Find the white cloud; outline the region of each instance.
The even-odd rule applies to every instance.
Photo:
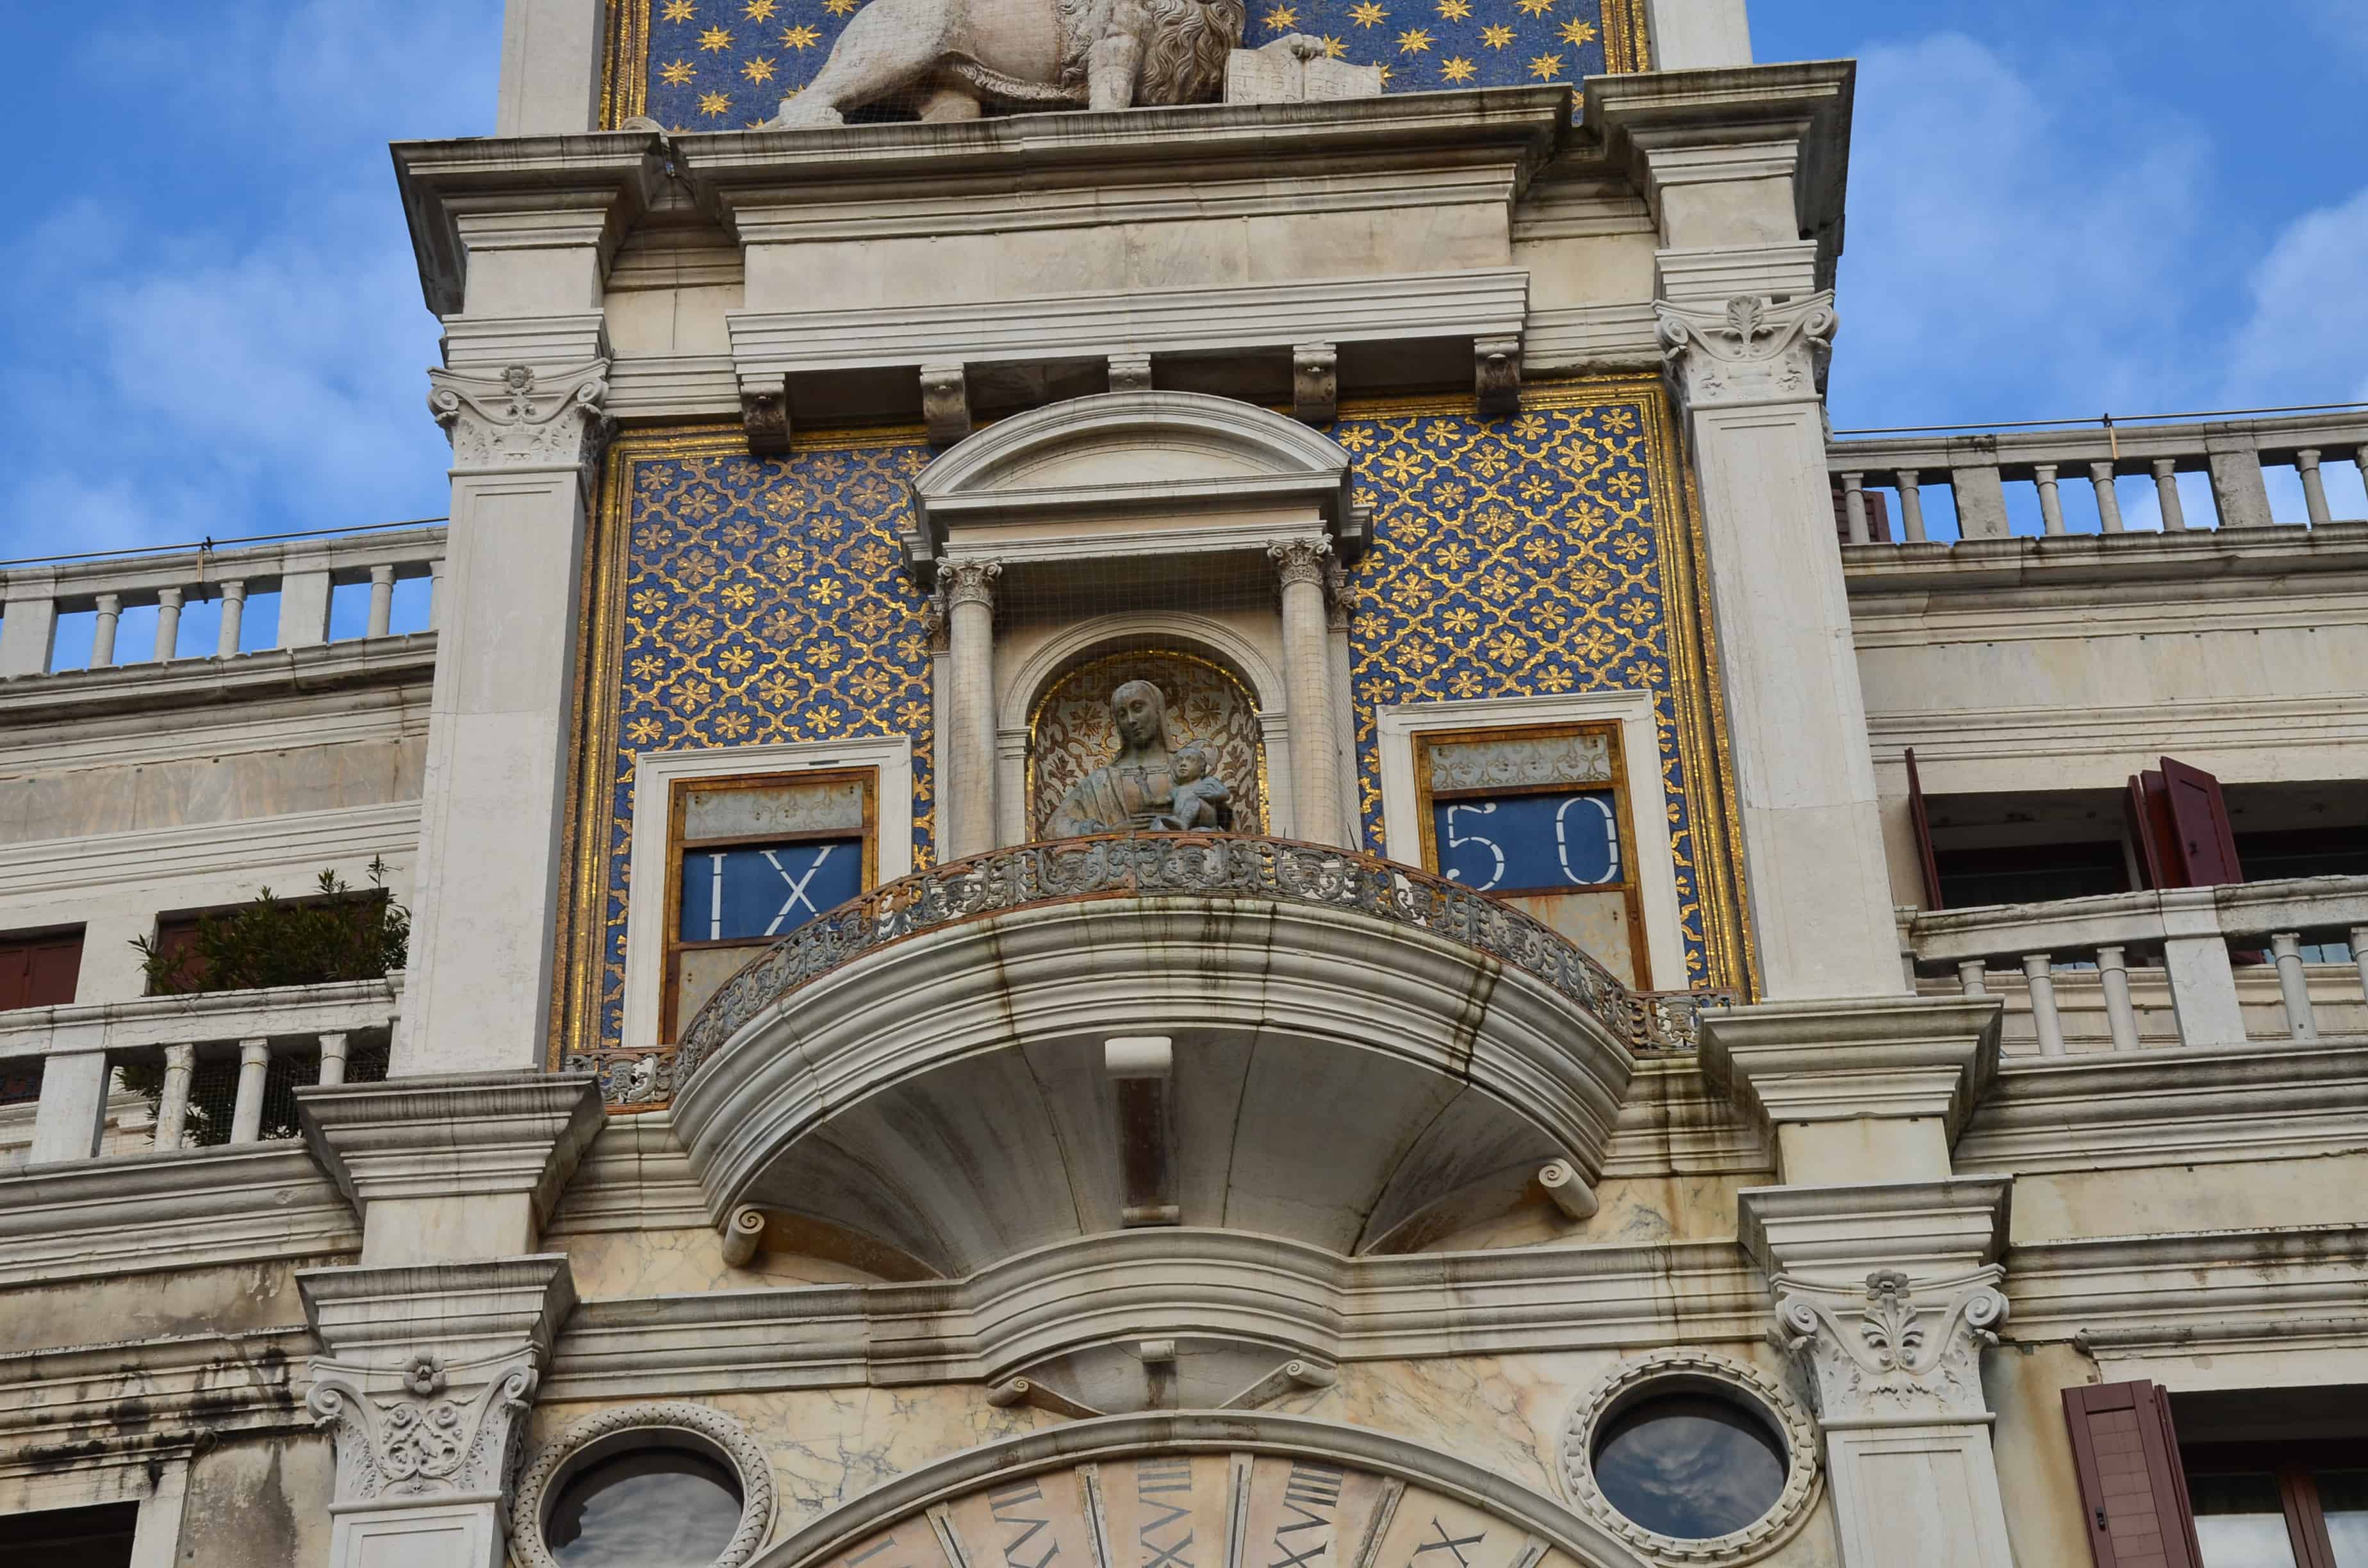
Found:
[[[2204,236],[2198,199],[2213,154],[2202,127],[2123,87],[2111,56],[2008,57],[1966,35],[1952,32],[1867,51],[1861,59],[1836,389],[1839,421],[1852,426],[2052,416],[2096,409],[2156,407],[2179,378],[2173,322],[2185,312]]]
[[[425,367],[435,361],[438,324],[425,312],[385,143],[389,139],[483,133],[492,122],[500,8],[479,0],[419,0],[385,10],[316,0],[292,6],[245,4],[193,8],[179,20],[92,38],[82,61],[65,62],[140,108],[94,159],[100,173],[0,247],[0,262],[19,290],[0,418],[11,449],[0,497],[0,557],[163,543],[431,515],[444,508],[444,441],[424,411]]]
[[[2250,278],[2251,313],[2236,334],[2229,358],[2227,398],[2231,404],[2251,406],[2342,401],[2368,401],[2368,187],[2346,201],[2309,212],[2284,228]]]

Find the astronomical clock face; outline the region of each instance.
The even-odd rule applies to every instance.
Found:
[[[828,1560],[829,1568],[1578,1568],[1577,1562],[1517,1525],[1401,1481],[1324,1461],[1265,1454],[1144,1455],[1009,1478],[899,1522]]]

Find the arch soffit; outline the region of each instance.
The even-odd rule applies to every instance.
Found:
[[[1206,653],[1246,683],[1262,716],[1285,712],[1287,704],[1281,672],[1258,645],[1235,628],[1213,619],[1185,612],[1116,612],[1065,627],[1031,652],[1011,676],[1001,695],[996,724],[1004,733],[1027,730],[1035,703],[1070,666],[1098,653],[1127,652],[1132,644],[1154,648],[1180,642],[1188,652]]]
[[[1082,506],[1103,511],[1288,506],[1312,506],[1336,538],[1361,534],[1352,504],[1349,454],[1329,437],[1293,419],[1246,402],[1200,393],[1148,391],[1098,394],[1057,403],[996,422],[961,441],[924,468],[913,483],[919,538],[910,541],[919,557],[934,558],[951,527],[967,516],[1064,512]]]
[[[1300,1459],[1381,1474],[1498,1518],[1591,1568],[1651,1568],[1650,1562],[1601,1527],[1543,1494],[1467,1460],[1372,1428],[1252,1411],[1155,1413],[1101,1417],[1069,1423],[964,1450],[897,1477],[807,1525],[755,1560],[752,1568],[815,1568],[905,1519],[990,1485],[1006,1486],[1021,1478],[1088,1463],[1144,1455],[1242,1452]]]

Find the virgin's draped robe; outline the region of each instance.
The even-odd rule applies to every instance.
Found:
[[[1173,804],[1174,778],[1165,745],[1156,748],[1156,762],[1139,765],[1107,764],[1081,779],[1054,809],[1050,832],[1056,837],[1153,828],[1154,819]]]

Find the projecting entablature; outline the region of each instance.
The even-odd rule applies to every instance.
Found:
[[[896,1256],[905,1275],[959,1278],[1030,1248],[1120,1229],[1185,1225],[1263,1233],[1346,1254],[1411,1251],[1541,1194],[1580,1207],[1600,1166],[1647,1018],[1641,1004],[1587,955],[1518,913],[1421,873],[1337,850],[1225,835],[1147,835],[1023,846],[906,879],[801,930],[727,984],[687,1030],[675,1122],[718,1221],[750,1205],[869,1256]]]

